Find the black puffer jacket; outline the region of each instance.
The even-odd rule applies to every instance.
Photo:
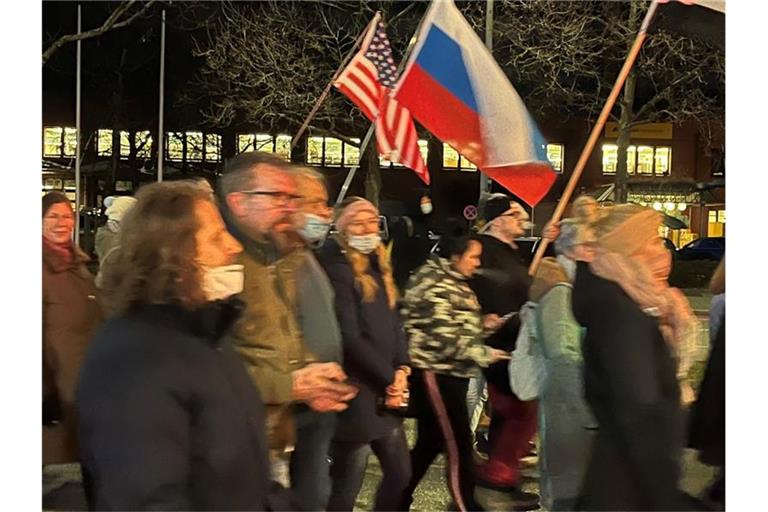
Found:
[[[277,485],[270,482],[264,407],[239,358],[223,337],[240,313],[243,304],[235,299],[211,304],[196,311],[189,311],[175,305],[150,305],[122,317],[110,319],[94,338],[82,369],[77,394],[81,460],[92,476],[97,510],[269,510],[293,508]]]
[[[483,247],[481,258],[481,267],[469,283],[480,302],[483,314],[494,314],[501,316],[518,311],[527,300],[531,280],[528,274],[527,267],[519,252],[508,244],[490,235],[482,235],[480,239]],[[485,343],[494,348],[510,351],[514,350],[520,325],[519,318],[515,315],[497,331],[487,338]],[[500,361],[484,369],[485,378],[501,392],[512,394],[510,386],[507,361]]]

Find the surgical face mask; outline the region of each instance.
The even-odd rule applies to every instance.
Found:
[[[421,210],[424,215],[428,215],[429,214],[433,211],[433,207],[431,201],[425,201],[420,204],[420,206]]]
[[[239,264],[214,267],[203,267],[203,280],[202,285],[204,293],[208,301],[223,300],[242,292],[244,287],[244,266]]]
[[[300,235],[306,242],[311,243],[317,242],[324,239],[329,231],[330,223],[318,216],[313,214],[304,214],[304,226],[297,230]]]
[[[376,232],[375,234],[365,235],[353,235],[348,237],[347,242],[350,247],[364,254],[369,254],[377,248],[381,242],[381,236]]]

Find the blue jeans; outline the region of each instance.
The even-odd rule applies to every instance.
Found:
[[[466,397],[470,423],[470,429],[473,434],[476,430],[482,416],[483,410],[488,399],[488,393],[486,385],[486,380],[482,374],[478,374],[477,376],[470,378]]]
[[[331,484],[329,455],[331,442],[335,432],[337,413],[319,413],[309,410],[302,410],[295,415],[297,430],[295,448],[291,455],[290,470],[291,488],[297,502],[303,511],[321,511],[325,509],[330,494]]]
[[[381,511],[398,510],[400,500],[410,481],[411,475],[411,468],[408,444],[402,426],[398,426],[388,436],[374,440],[369,444],[333,442],[331,446],[332,465],[331,469],[332,489],[327,511],[352,511],[364,479],[369,455],[372,451],[379,460],[382,470],[383,476],[376,495],[374,510]]]

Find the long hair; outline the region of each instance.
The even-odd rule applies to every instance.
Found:
[[[121,224],[118,247],[105,263],[102,284],[106,309],[113,314],[123,314],[145,304],[160,304],[177,303],[188,309],[193,309],[206,301],[201,284],[202,272],[196,261],[197,250],[196,235],[199,228],[199,221],[196,215],[195,204],[200,201],[212,201],[211,194],[194,182],[186,180],[151,184],[143,187],[136,194],[137,203],[126,215]]]
[[[370,261],[369,257],[350,247],[343,238],[342,236],[337,236],[337,240],[342,247],[344,254],[352,269],[356,285],[360,288],[364,303],[372,303],[379,288],[379,286],[374,277],[369,273],[370,265]],[[383,244],[380,244],[375,251],[378,261],[379,267],[381,271],[389,307],[394,310],[398,299],[398,292],[393,277],[391,262],[387,251]]]

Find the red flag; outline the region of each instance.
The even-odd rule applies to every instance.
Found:
[[[376,135],[378,151],[387,159],[393,162],[402,164],[412,169],[427,184],[431,183],[429,174],[418,147],[418,137],[412,117],[408,110],[391,97],[391,89],[395,83],[397,72],[389,42],[382,23],[376,17],[365,37],[361,49],[344,70],[334,84],[339,90],[351,99],[376,126]]]

